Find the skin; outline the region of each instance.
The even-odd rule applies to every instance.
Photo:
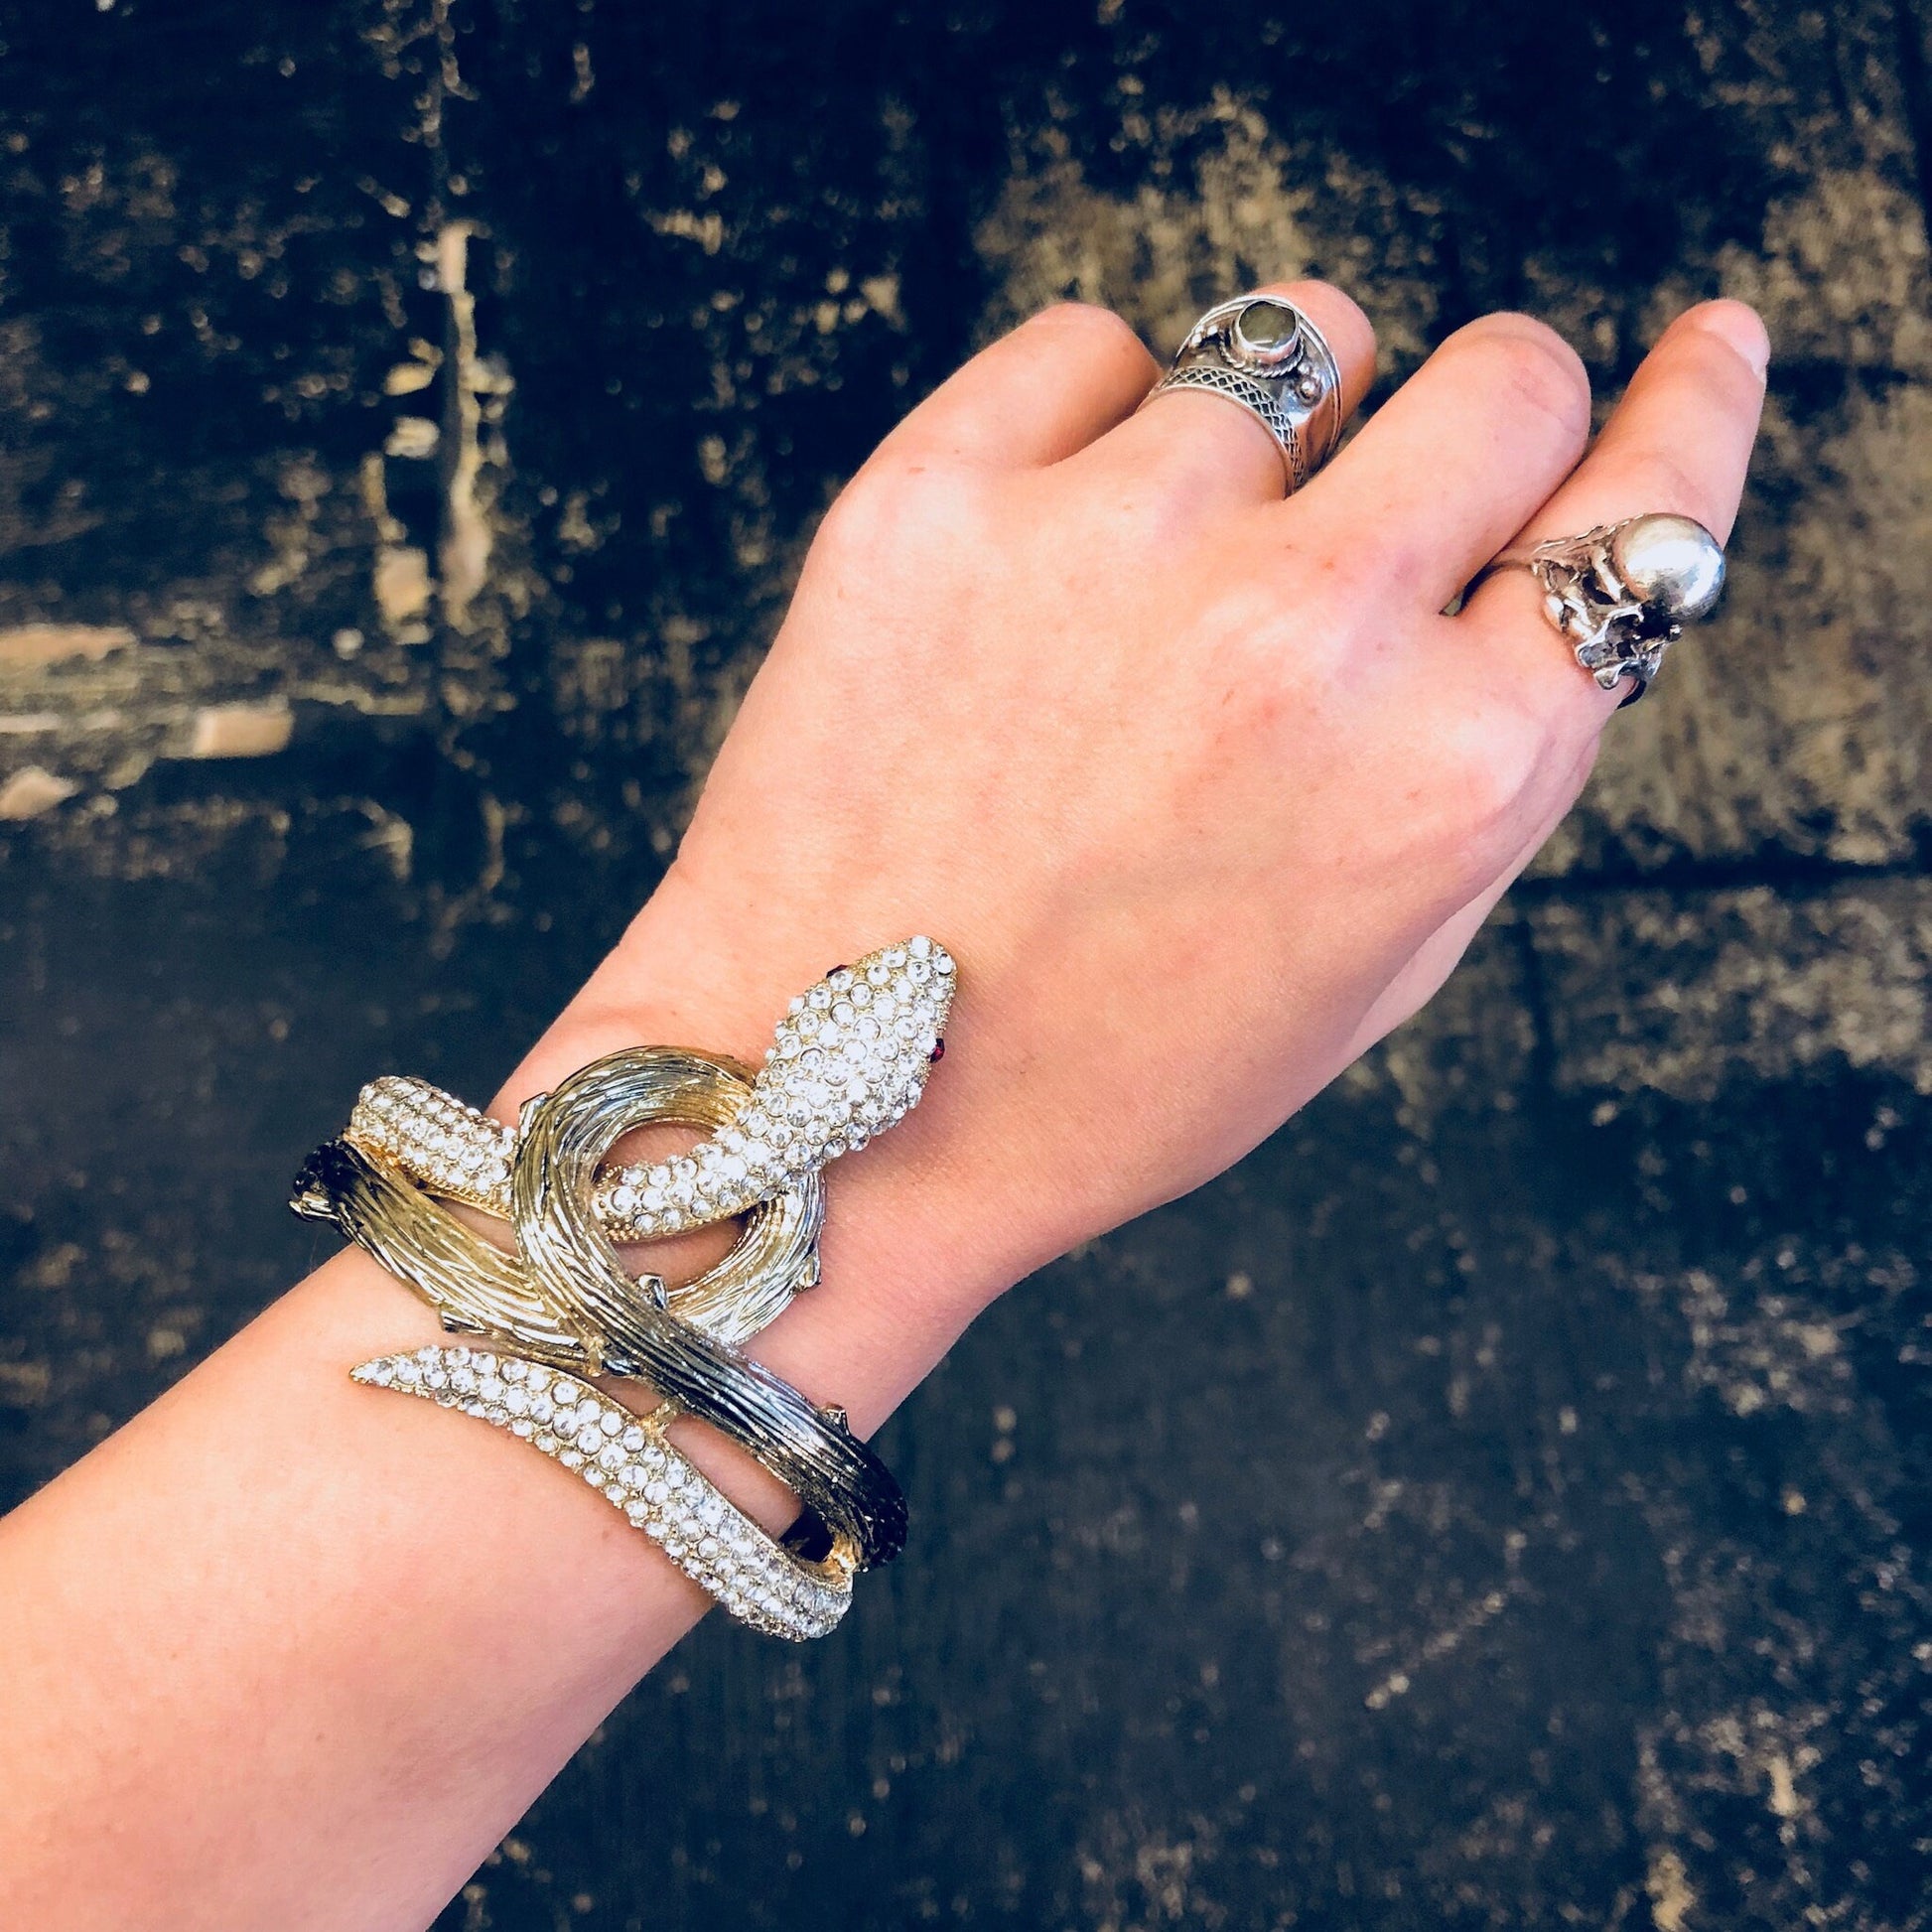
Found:
[[[870,1433],[997,1295],[1063,1249],[1190,1188],[1238,1158],[1436,990],[1496,900],[1577,796],[1615,702],[1574,666],[1523,572],[1494,577],[1453,619],[1440,613],[1503,545],[1668,508],[1728,533],[1757,422],[1768,345],[1748,309],[1715,302],[1668,329],[1587,456],[1588,383],[1573,351],[1531,319],[1494,315],[1456,333],[1305,491],[1284,502],[1277,452],[1255,422],[1212,396],[1172,394],[1135,414],[1157,368],[1125,324],[1092,308],[1052,309],[990,347],[906,418],[833,506],[670,872],[621,942],[503,1088],[497,1113],[619,1044],[686,1040],[755,1057],[787,999],[836,960],[922,928],[962,963],[946,1060],[916,1114],[832,1173],[823,1285],[760,1336],[752,1352]],[[0,1922],[78,1928],[410,1928],[424,1926],[627,1688],[704,1612],[705,1600],[600,1500],[500,1434],[346,1381],[353,1360],[435,1338],[434,1317],[353,1251],[330,1261],[154,1406],[0,1524],[0,1610],[8,1732],[0,1809]],[[1335,346],[1352,409],[1373,366],[1368,323],[1332,288],[1290,285]],[[795,1504],[739,1453],[686,1424],[690,1450],[772,1528]]]

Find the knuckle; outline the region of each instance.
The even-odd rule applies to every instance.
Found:
[[[1452,342],[1460,353],[1481,357],[1487,371],[1486,381],[1498,386],[1506,404],[1548,420],[1568,443],[1581,448],[1589,430],[1590,393],[1587,375],[1578,354],[1554,330],[1530,317],[1510,314],[1486,317],[1464,328]]]
[[[1656,345],[1674,357],[1681,355],[1699,379],[1738,407],[1755,407],[1764,387],[1764,373],[1771,346],[1762,320],[1748,305],[1731,300],[1718,300],[1704,304],[1680,318]]]
[[[1022,325],[1022,332],[1064,342],[1084,357],[1109,359],[1147,369],[1151,377],[1155,367],[1154,358],[1131,325],[1115,311],[1096,304],[1065,300],[1041,310]]]
[[[1651,509],[1690,515],[1708,522],[1718,516],[1711,478],[1673,449],[1655,444],[1638,453],[1624,451],[1619,464],[1618,486],[1630,502]]]
[[[1130,343],[1139,345],[1139,340],[1129,324],[1116,312],[1101,305],[1065,299],[1049,305],[1033,316],[1025,326],[1031,329],[1083,333],[1096,342]]]
[[[928,563],[963,542],[968,544],[983,515],[981,483],[972,473],[959,466],[911,456],[871,462],[837,496],[824,515],[813,547],[833,556],[879,566],[900,558]]]
[[[1444,862],[1467,874],[1472,885],[1483,883],[1503,865],[1525,835],[1550,748],[1550,729],[1546,719],[1523,707],[1496,701],[1465,712],[1440,742],[1435,780],[1441,808],[1433,824]]]
[[[1090,505],[1095,526],[1106,531],[1105,547],[1126,572],[1144,578],[1151,559],[1191,553],[1200,546],[1202,519],[1199,509],[1185,491],[1174,489],[1159,475],[1112,465],[1096,468],[1096,476],[1080,494]]]

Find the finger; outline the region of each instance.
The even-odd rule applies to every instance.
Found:
[[[1655,508],[1693,515],[1722,540],[1732,527],[1761,405],[1769,344],[1757,316],[1742,304],[1706,304],[1678,319],[1646,358],[1586,462],[1532,520],[1521,542],[1573,533]],[[1466,651],[1466,676],[1514,693],[1520,713],[1558,724],[1522,811],[1524,830],[1500,871],[1427,938],[1369,1009],[1351,1043],[1351,1058],[1421,1008],[1447,978],[1478,928],[1572,806],[1589,772],[1600,728],[1623,694],[1603,692],[1576,663],[1541,612],[1541,592],[1527,573],[1509,571],[1488,581],[1460,616],[1442,624],[1443,652]],[[1426,675],[1452,703],[1470,687],[1432,650]]]
[[[924,400],[885,439],[872,461],[954,461],[1003,469],[1041,467],[1064,459],[1107,431],[1137,406],[1158,375],[1157,363],[1126,322],[1105,308],[1066,302],[1040,312],[981,351]]]
[[[1350,560],[1388,594],[1430,612],[1441,611],[1563,481],[1585,451],[1589,421],[1589,385],[1580,358],[1553,331],[1525,316],[1497,313],[1470,324],[1449,337],[1286,511],[1314,546]]]
[[[1769,345],[1760,320],[1743,304],[1717,301],[1692,309],[1673,323],[1641,365],[1587,460],[1527,524],[1516,541],[1531,543],[1583,531],[1646,512],[1674,512],[1697,518],[1723,542],[1733,525],[1762,404]],[[1469,674],[1517,686],[1525,700],[1565,730],[1594,733],[1628,694],[1627,684],[1606,694],[1575,662],[1570,647],[1543,614],[1541,589],[1529,572],[1511,569],[1489,578],[1446,628],[1465,657]],[[1432,652],[1437,676],[1443,661]]]
[[[1163,392],[1095,443],[1077,459],[1083,470],[1141,482],[1153,479],[1210,509],[1272,501],[1284,495],[1285,474],[1282,452],[1271,431],[1246,408],[1212,392],[1186,389]],[[1367,392],[1374,373],[1375,338],[1369,320],[1349,297],[1323,282],[1306,280],[1268,286],[1255,294],[1280,298],[1301,310],[1328,344],[1340,378],[1342,419],[1345,423]]]

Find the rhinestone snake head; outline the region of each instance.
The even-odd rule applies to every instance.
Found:
[[[792,1179],[866,1144],[913,1108],[939,1055],[956,980],[955,963],[943,947],[922,934],[838,967],[790,1004],[738,1119],[683,1156],[647,1165],[608,1169],[597,1183],[595,1206],[607,1231],[620,1238],[648,1239],[708,1224],[746,1211],[786,1186]]]

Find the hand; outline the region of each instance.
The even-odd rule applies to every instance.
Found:
[[[1648,510],[1683,510],[1727,535],[1757,421],[1768,345],[1751,311],[1716,302],[1682,316],[1651,353],[1588,459],[1589,387],[1579,359],[1551,331],[1521,316],[1491,316],[1455,334],[1305,490],[1282,501],[1279,456],[1259,424],[1216,398],[1180,392],[1136,411],[1159,371],[1130,330],[1103,310],[1048,310],[989,348],[911,414],[834,504],[811,550],[791,611],[732,729],[665,884],[506,1099],[619,1042],[660,1036],[756,1051],[792,992],[840,959],[917,929],[942,938],[962,963],[949,1055],[917,1115],[837,1173],[827,1276],[856,1298],[899,1294],[939,1348],[993,1294],[1064,1248],[1198,1183],[1243,1154],[1440,986],[1481,920],[1577,796],[1616,701],[1577,668],[1526,574],[1495,578],[1454,618],[1441,613],[1499,548]],[[1312,282],[1286,289],[1329,337],[1352,411],[1371,377],[1372,332],[1345,296]],[[905,1239],[854,1239],[869,1214]]]
[[[1440,611],[1515,533],[1560,534],[1646,509],[1682,510],[1727,532],[1759,407],[1765,342],[1748,310],[1711,304],[1668,331],[1587,460],[1584,372],[1552,334],[1520,318],[1492,318],[1456,335],[1306,491],[1283,503],[1277,451],[1257,424],[1211,396],[1173,394],[1135,415],[1155,367],[1119,322],[1091,310],[1054,310],[993,346],[911,416],[834,506],[670,874],[632,929],[508,1085],[503,1108],[610,1048],[652,1039],[757,1053],[787,999],[841,957],[924,927],[959,957],[950,1051],[916,1114],[840,1167],[830,1188],[821,1286],[756,1339],[757,1354],[870,1431],[991,1296],[1063,1246],[1193,1184],[1239,1155],[1429,994],[1577,791],[1614,701],[1578,670],[1520,572],[1494,578],[1454,620]],[[358,1250],[338,1255],[116,1436],[0,1524],[0,1626],[7,1630],[13,1771],[0,1832],[0,1911],[10,1924],[410,1927],[425,1924],[621,1693],[702,1613],[706,1599],[594,1494],[503,1435],[351,1384],[347,1364],[437,1335],[436,1318]],[[1290,290],[1327,333],[1357,400],[1371,363],[1368,327],[1342,296],[1316,285]],[[716,1436],[685,1446],[774,1528],[797,1502]]]

